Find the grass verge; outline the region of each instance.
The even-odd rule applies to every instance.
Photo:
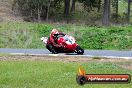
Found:
[[[91,27],[82,25],[78,26],[79,25],[63,24],[51,24],[43,23],[45,24],[39,23],[21,22],[10,22],[6,23],[0,23],[0,48],[45,48],[43,44],[40,40],[41,37],[44,36],[48,37],[53,27],[54,28],[58,28],[59,30],[71,35],[75,37],[79,45],[86,49],[102,49],[113,50],[111,49],[118,50],[131,50],[132,48],[132,26],[128,26],[108,27],[109,28],[101,27],[97,27],[95,26]]]
[[[81,65],[83,66],[87,73],[92,74],[105,74],[109,73],[110,74],[131,74],[132,76],[132,70],[128,69],[128,67],[126,68],[122,68],[127,65],[128,66],[132,64],[132,62],[131,61],[113,62],[105,62],[100,60],[88,61],[82,62],[84,61],[72,62],[54,61],[46,61],[45,59],[48,57],[41,57],[42,60],[38,60],[40,57],[36,57],[36,60],[26,60],[28,59],[32,59],[33,57],[32,58],[28,56],[29,57],[22,57],[26,59],[24,60],[10,60],[0,61],[0,88],[82,88],[80,87],[87,88],[131,88],[132,84],[132,83],[128,84],[87,84],[83,86],[81,86],[76,83],[76,75],[78,71],[78,67]],[[10,56],[10,58],[15,59],[13,58],[17,58],[13,56]],[[4,58],[2,57],[0,57],[0,58]],[[18,59],[20,58],[18,57],[17,57]],[[76,57],[75,59],[77,59]]]

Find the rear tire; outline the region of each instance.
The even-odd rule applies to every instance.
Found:
[[[80,55],[83,55],[84,54],[84,50],[79,46],[77,46],[76,49],[76,53]]]
[[[46,48],[51,52],[54,54],[55,54],[59,53],[57,52],[56,51],[52,45],[50,44],[45,46],[47,47]]]

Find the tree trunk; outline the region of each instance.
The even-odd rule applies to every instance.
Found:
[[[75,4],[76,0],[72,0],[72,3],[71,12],[75,12]]]
[[[12,5],[12,11],[13,11],[17,3],[17,0],[13,0]],[[3,0],[2,1],[3,3]]]
[[[33,13],[31,8],[30,17],[33,17]]]
[[[104,6],[103,17],[102,24],[105,26],[109,26],[110,14],[110,0],[104,0]]]
[[[117,0],[116,5],[116,13],[118,16],[118,2],[120,1]]]
[[[99,0],[98,3],[99,7],[98,5],[98,12],[100,12],[101,4],[101,0]]]
[[[37,11],[38,11],[37,15],[38,13],[38,21],[39,23],[41,19],[40,18],[40,9],[38,7]]]
[[[42,6],[39,6],[38,4],[38,10],[37,8],[38,12],[38,22],[42,21],[41,20],[41,16]]]
[[[130,22],[130,8],[131,0],[128,0],[128,6],[127,17],[127,21],[129,25]]]
[[[120,1],[116,0],[116,22],[118,22],[118,2]]]
[[[68,24],[69,11],[70,5],[70,0],[65,0],[64,3],[64,17],[66,20]]]
[[[46,20],[48,23],[49,18],[49,14],[51,2],[51,0],[49,0],[49,2],[46,13]]]

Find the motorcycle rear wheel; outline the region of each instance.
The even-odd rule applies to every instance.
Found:
[[[51,52],[54,54],[57,54],[58,53],[51,44],[47,45],[46,44],[46,48]]]

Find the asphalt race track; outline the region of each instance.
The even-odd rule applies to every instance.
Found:
[[[118,58],[123,58],[132,59],[132,51],[123,51],[109,50],[85,50],[84,55],[77,55],[80,56],[95,57],[103,57]],[[0,48],[0,53],[7,53],[17,55],[55,55],[55,54],[53,54],[46,49],[18,49],[4,48]],[[73,53],[67,54],[62,53],[60,54],[56,54],[57,55],[55,56],[61,55],[72,56],[76,56],[76,54],[71,54]]]

